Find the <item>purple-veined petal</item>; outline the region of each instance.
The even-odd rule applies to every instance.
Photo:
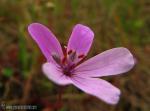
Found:
[[[72,82],[69,77],[65,76],[61,71],[61,70],[58,65],[48,62],[42,65],[44,66],[42,68],[45,75],[51,80],[55,83],[59,85],[67,85],[72,83]]]
[[[73,50],[74,52],[75,50],[78,55],[83,55],[81,54],[86,55],[87,55],[88,52],[91,46],[93,41],[94,35],[93,31],[88,27],[80,24],[77,24],[73,29],[71,36],[68,43],[67,50],[68,51]]]
[[[34,39],[40,48],[45,57],[46,57],[48,61],[53,61],[52,56],[52,54],[56,54],[61,57],[63,57],[63,54],[60,43],[59,42],[53,33],[45,26],[41,24],[37,23],[33,23],[28,26],[28,30],[33,39]]]
[[[101,79],[95,78],[86,78],[82,76],[78,76],[80,75],[76,76],[75,76],[72,78],[73,82],[74,85],[83,91],[100,99],[104,101],[109,104],[117,104],[119,100],[120,94],[120,90],[112,85],[106,81]]]
[[[81,64],[75,68],[75,74],[80,74],[85,76],[94,77],[100,77],[104,76],[113,75],[124,73],[128,71],[133,68],[134,64],[135,64],[134,59],[132,55],[128,49],[120,47],[121,48],[115,48],[105,51],[102,53],[95,56]]]

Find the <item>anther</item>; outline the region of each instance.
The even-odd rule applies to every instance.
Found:
[[[69,56],[72,52],[72,50],[69,50],[68,53]]]
[[[55,61],[56,63],[60,64],[60,60],[61,62],[59,55],[55,53],[52,53],[52,57]]]
[[[77,57],[80,59],[86,57],[84,56],[86,55],[82,54]]]

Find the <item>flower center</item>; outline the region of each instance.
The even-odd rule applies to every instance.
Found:
[[[67,52],[67,48],[65,46],[63,50],[64,56],[62,59],[58,56],[60,55],[54,54],[52,54],[52,56],[56,63],[60,65],[61,67],[61,69],[64,75],[71,77],[72,75],[73,69],[78,65],[84,60],[85,56],[84,54],[77,54],[76,51],[70,50]]]
[[[63,74],[70,77],[72,76],[72,72],[70,68],[67,67],[62,69],[63,70]]]

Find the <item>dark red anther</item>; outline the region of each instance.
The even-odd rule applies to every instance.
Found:
[[[80,59],[86,57],[84,56],[86,55],[82,54],[77,57]]]
[[[70,50],[68,51],[68,55],[69,55],[74,51]]]

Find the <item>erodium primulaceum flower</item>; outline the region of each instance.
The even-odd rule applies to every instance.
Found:
[[[94,35],[93,31],[88,27],[80,24],[75,25],[73,29],[72,33],[67,46],[61,47],[60,43],[59,42],[53,33],[45,26],[41,24],[37,23],[33,23],[28,26],[28,30],[31,36],[35,41],[38,45],[47,60],[47,62],[43,64],[42,69],[44,73],[48,78],[54,82],[59,85],[65,85],[72,84],[79,88],[81,90],[102,100],[110,104],[117,104],[119,100],[120,94],[120,90],[108,82],[104,80],[99,78],[100,77],[112,75],[117,75],[129,71],[134,65],[135,64],[134,59],[132,55],[128,49],[121,47],[111,49],[103,52],[83,62],[88,53],[93,41]]]

